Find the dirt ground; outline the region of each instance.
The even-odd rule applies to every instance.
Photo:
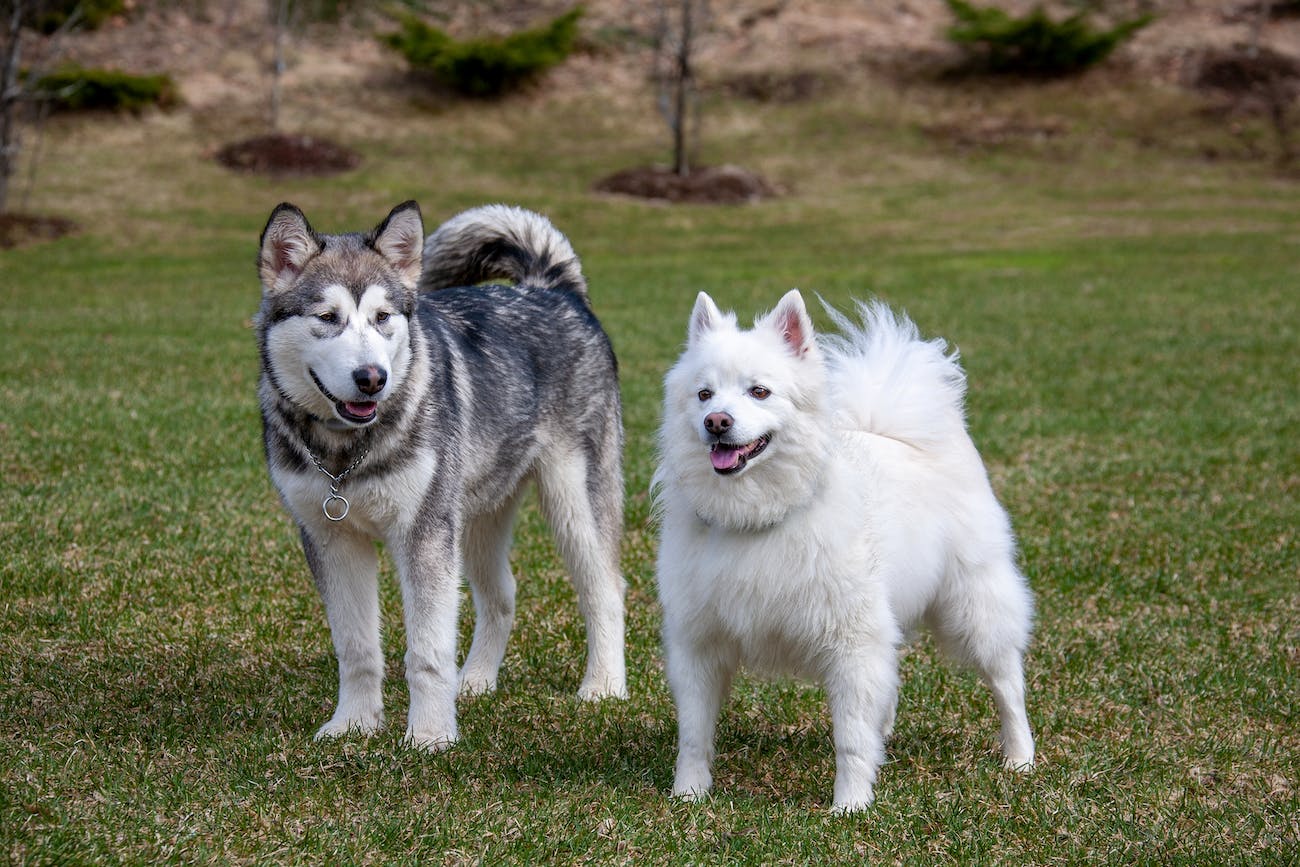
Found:
[[[272,175],[327,175],[349,170],[360,164],[360,155],[340,143],[314,136],[279,133],[269,133],[232,142],[218,149],[215,154],[216,161],[234,171]]]

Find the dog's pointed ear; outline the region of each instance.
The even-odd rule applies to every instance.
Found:
[[[308,261],[320,252],[322,245],[319,237],[311,227],[302,211],[292,204],[282,203],[273,210],[261,235],[259,262],[259,273],[265,293],[270,294],[286,289],[302,271]]]
[[[763,324],[776,329],[792,354],[799,358],[805,357],[814,346],[815,336],[811,320],[800,292],[796,289],[792,289],[783,296],[776,308],[762,320]]]
[[[690,321],[688,332],[688,341],[693,343],[706,333],[714,329],[723,323],[726,318],[708,294],[704,292],[700,292],[697,297]]]
[[[395,268],[402,283],[409,289],[416,289],[422,270],[422,254],[424,239],[422,216],[418,205],[414,200],[397,205],[389,214],[371,233],[367,240],[370,246],[378,252]]]

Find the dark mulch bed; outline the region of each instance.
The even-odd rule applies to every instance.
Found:
[[[1243,48],[1208,53],[1202,60],[1194,82],[1196,87],[1236,95],[1247,95],[1267,88],[1279,86],[1295,87],[1300,81],[1300,58],[1277,52],[1265,47],[1261,47],[1254,53]]]
[[[66,218],[13,212],[0,213],[0,249],[7,249],[60,238],[76,231],[78,227],[74,222]]]
[[[741,204],[774,197],[779,193],[775,187],[759,175],[737,166],[724,165],[696,168],[686,175],[679,175],[667,167],[659,166],[638,167],[620,171],[597,182],[594,187],[596,191],[662,201],[725,204]]]
[[[293,135],[276,133],[251,138],[229,144],[217,151],[215,158],[221,165],[236,171],[261,174],[322,176],[340,173],[353,169],[360,163],[360,155],[348,148],[332,141],[304,135]]]

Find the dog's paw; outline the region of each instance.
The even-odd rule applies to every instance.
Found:
[[[456,731],[443,732],[424,730],[419,731],[409,728],[403,738],[403,743],[406,747],[432,753],[444,752],[454,746],[458,738]]]
[[[849,799],[842,801],[836,799],[831,808],[831,812],[836,815],[849,815],[867,810],[872,805],[874,798],[871,794],[864,799]]]
[[[358,715],[345,713],[336,713],[332,718],[318,729],[313,738],[318,741],[341,737],[351,734],[359,734],[363,736],[369,736],[379,731],[383,726],[383,713]]]
[[[1031,754],[1027,756],[1013,756],[1009,755],[1004,757],[1003,762],[1004,769],[1023,774],[1031,772],[1034,768],[1035,761],[1033,755]]]
[[[688,802],[697,802],[707,799],[710,795],[712,784],[712,777],[707,767],[687,767],[676,770],[673,784],[672,795],[675,799]]]
[[[710,789],[706,787],[702,788],[692,788],[679,791],[675,787],[672,796],[675,800],[687,803],[698,803],[709,799],[710,795]]]
[[[628,695],[625,679],[621,677],[605,676],[607,677],[589,677],[584,680],[578,691],[578,697],[584,701],[598,701],[606,699],[627,699]]]
[[[868,809],[874,801],[874,785],[869,780],[859,779],[845,779],[840,775],[837,776],[831,812],[837,815],[844,815],[858,812]]]
[[[462,674],[459,686],[459,696],[464,697],[472,697],[493,694],[497,689],[496,679],[468,674]]]

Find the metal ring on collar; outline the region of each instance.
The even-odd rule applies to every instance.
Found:
[[[349,501],[344,497],[336,492],[332,492],[323,500],[322,507],[325,516],[329,521],[338,522],[346,518],[350,509]],[[341,502],[341,512],[334,514],[331,510],[331,504],[336,501]]]

